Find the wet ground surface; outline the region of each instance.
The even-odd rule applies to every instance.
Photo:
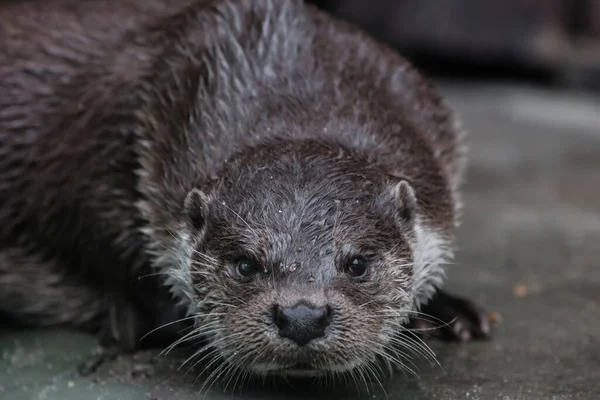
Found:
[[[449,267],[449,285],[454,291],[474,298],[502,317],[490,342],[449,345],[431,342],[441,367],[417,359],[420,379],[399,375],[384,384],[385,393],[375,385],[369,393],[359,393],[348,384],[346,391],[328,391],[305,384],[292,389],[284,385],[234,396],[240,399],[385,399],[437,400],[442,399],[489,399],[590,400],[600,398],[600,99],[515,87],[474,86],[454,84],[441,86],[450,102],[462,115],[470,134],[471,160],[466,189],[465,221],[460,230],[457,264]],[[0,331],[0,399],[15,400],[45,399],[50,400],[176,400],[198,399],[202,382],[194,382],[195,375],[176,371],[183,354],[160,357],[154,352],[145,352],[107,362],[89,377],[79,377],[76,367],[99,352],[94,338],[65,331]],[[205,398],[218,400],[233,397],[212,389]],[[310,394],[300,395],[305,388]]]

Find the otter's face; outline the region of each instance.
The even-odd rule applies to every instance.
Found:
[[[413,309],[412,267],[416,201],[413,190],[406,181],[388,183],[346,170],[320,170],[291,173],[292,167],[278,168],[264,167],[220,185],[208,196],[195,189],[186,199],[186,212],[194,237],[190,266],[194,289],[191,311],[196,316],[196,334],[201,334],[208,340],[210,352],[222,361],[214,364],[259,374],[316,375],[351,371],[381,360],[393,363],[400,360],[402,352],[393,349],[395,337]]]

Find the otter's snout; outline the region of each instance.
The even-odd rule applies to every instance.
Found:
[[[275,305],[273,309],[273,319],[281,337],[289,338],[301,346],[305,345],[314,339],[325,336],[326,330],[331,321],[331,308],[327,306],[316,307],[306,302],[301,301],[291,307],[282,307]]]

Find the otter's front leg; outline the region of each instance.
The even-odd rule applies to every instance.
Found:
[[[141,337],[152,329],[180,317],[174,314],[162,298],[145,285],[139,284],[125,288],[119,287],[107,288],[93,287],[76,274],[69,274],[65,266],[54,260],[42,258],[19,247],[0,247],[0,315],[6,324],[26,326],[64,326],[98,334],[102,345],[115,345],[121,349],[128,351],[160,339],[164,342],[170,342],[175,336],[172,331],[170,336],[164,337],[166,329],[144,341],[140,341]],[[130,294],[139,292],[144,296],[135,303]],[[145,311],[140,306],[147,302]]]
[[[84,329],[92,329],[96,326],[102,311],[103,297],[100,292],[89,287],[73,277],[67,275],[63,266],[51,260],[43,259],[19,247],[2,247],[0,251],[0,313],[6,316],[10,322],[22,325],[47,326],[56,325],[64,325]]]
[[[454,295],[440,289],[428,303],[422,306],[420,315],[410,320],[409,327],[421,333],[425,336],[433,337],[445,341],[466,341],[486,339],[490,337],[491,327],[490,321],[483,309],[472,301],[468,299]]]

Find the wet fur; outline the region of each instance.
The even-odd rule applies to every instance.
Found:
[[[53,0],[2,6],[0,11],[0,220],[0,312],[30,324],[64,324],[101,332],[127,349],[135,347],[144,333],[187,312],[198,316],[193,334],[209,336],[222,359],[244,352],[235,365],[243,367],[262,345],[281,355],[292,352],[290,344],[273,340],[274,333],[264,328],[265,305],[304,297],[337,305],[337,341],[324,342],[298,356],[306,359],[325,350],[329,357],[317,359],[333,369],[372,359],[385,350],[411,310],[428,301],[443,280],[442,265],[452,257],[453,228],[460,220],[461,203],[459,192],[465,156],[459,122],[433,89],[401,56],[355,29],[295,0],[193,1],[176,9],[157,0],[124,2]],[[337,269],[336,254],[344,254],[348,240],[373,251],[374,271],[360,291]],[[250,284],[239,283],[225,261],[241,242],[245,251],[262,256],[267,272]],[[417,210],[405,221],[395,184],[406,179],[416,194]],[[296,274],[285,273],[292,249],[299,249],[301,267]],[[243,325],[247,344],[223,336]],[[197,232],[189,214],[199,210],[204,223]],[[189,193],[199,188],[200,202],[186,205]],[[182,308],[173,308],[171,295]],[[48,12],[43,25],[36,21]]]

